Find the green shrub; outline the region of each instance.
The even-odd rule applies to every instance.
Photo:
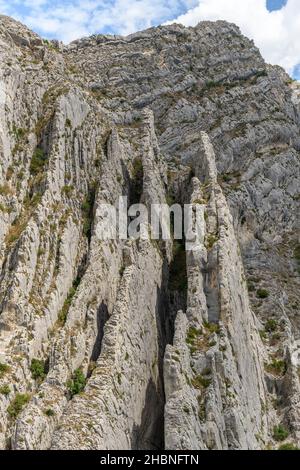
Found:
[[[274,374],[272,375],[280,376],[284,375],[286,371],[286,364],[284,360],[280,360],[274,359],[273,360],[270,364],[265,365],[267,372]]]
[[[266,70],[264,70],[256,72],[256,76],[257,78],[262,77],[268,76],[268,74]]]
[[[220,332],[220,326],[218,324],[214,323],[204,322],[204,327],[211,333],[215,333],[219,334]]]
[[[3,395],[8,396],[10,392],[10,387],[6,384],[0,387],[0,393]]]
[[[209,234],[208,236],[207,234],[205,241],[205,245],[207,249],[211,250],[215,244],[218,240],[218,239],[217,235]]]
[[[256,293],[257,297],[261,299],[265,299],[269,297],[269,291],[265,289],[258,289]]]
[[[279,442],[284,441],[289,435],[289,433],[287,429],[282,425],[277,425],[279,426],[275,426],[273,430],[273,439]]]
[[[199,374],[194,379],[193,377],[191,384],[192,382],[193,387],[197,389],[208,388],[211,383],[211,379],[203,376]]]
[[[70,198],[74,190],[74,186],[72,185],[65,185],[62,189],[62,193],[66,195],[69,199]]]
[[[12,418],[16,418],[22,410],[24,406],[28,403],[30,399],[30,395],[17,393],[15,397],[7,409],[8,415]]]
[[[67,386],[70,393],[72,397],[77,394],[81,393],[84,389],[86,384],[86,379],[81,369],[76,369],[73,374],[72,379],[67,382]]]
[[[196,328],[192,326],[191,326],[188,331],[187,333],[186,342],[188,344],[193,344],[194,342],[198,337],[198,336],[202,334],[202,332],[201,330]]]
[[[55,415],[55,413],[53,409],[49,408],[45,410],[44,413],[46,416],[50,417]]]
[[[222,180],[225,182],[230,182],[232,178],[232,175],[227,173],[225,173],[221,175]]]
[[[278,327],[278,324],[276,320],[274,319],[270,319],[266,322],[265,327],[265,331],[269,333],[276,331]]]
[[[31,362],[30,370],[32,374],[33,379],[38,381],[42,381],[45,378],[46,374],[45,362],[41,360],[33,358]]]
[[[6,373],[10,370],[10,366],[9,366],[6,364],[0,362],[0,377],[1,379],[4,375]]]
[[[287,444],[283,444],[277,449],[280,450],[288,450],[286,451],[295,450],[300,450],[300,448],[291,443],[285,443]]]
[[[17,241],[26,227],[27,223],[27,220],[23,217],[21,215],[21,217],[15,220],[11,226],[5,237],[5,241],[8,246],[12,245],[15,241]]]
[[[31,160],[30,167],[30,174],[34,176],[43,171],[48,159],[44,152],[42,148],[37,148],[34,152]]]
[[[26,129],[21,128],[17,128],[14,124],[13,129],[13,131],[12,131],[16,139],[16,140],[20,140],[20,139],[24,138],[27,133]]]
[[[72,302],[74,296],[75,296],[78,285],[76,280],[75,280],[72,287],[69,292],[62,308],[58,316],[58,320],[61,325],[64,325],[66,321],[68,312]]]

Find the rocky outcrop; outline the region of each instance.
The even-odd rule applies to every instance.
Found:
[[[195,195],[200,197],[206,217],[203,217],[202,224],[205,228],[197,243],[191,247],[187,246],[188,300],[186,315],[179,311],[176,322],[174,344],[167,346],[165,361],[166,412],[165,419],[166,449],[257,449],[260,445],[259,439],[264,439],[267,422],[267,418],[263,406],[267,401],[263,376],[262,346],[254,317],[249,304],[246,282],[238,246],[228,205],[217,180],[214,152],[206,134],[202,133],[202,151],[197,160],[202,162],[202,171],[195,169],[194,185],[198,186],[197,193],[193,192],[190,203],[196,203]],[[200,299],[200,305],[195,306],[194,297]]]
[[[235,24],[203,22],[192,29],[177,25],[154,28],[126,37],[96,35],[67,45],[45,41],[16,21],[0,15],[0,446],[4,449],[252,449],[278,448],[281,443],[299,446],[299,150],[299,87],[278,67],[267,66],[253,43],[241,35]],[[183,240],[159,240],[106,236],[113,226],[105,226],[108,203],[118,209],[121,195],[130,206],[142,202],[149,210],[154,204],[191,205],[192,232]],[[145,236],[151,232],[146,218],[140,228]]]

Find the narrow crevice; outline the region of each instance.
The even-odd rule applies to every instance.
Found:
[[[165,351],[170,335],[170,328],[168,327],[169,319],[169,309],[167,291],[167,271],[164,271],[161,289],[158,289],[157,296],[156,313],[157,335],[158,352],[157,363],[152,365],[152,367],[158,367],[159,378],[156,385],[151,377],[147,387],[145,399],[145,405],[142,413],[141,424],[133,429],[131,440],[131,448],[134,450],[160,450],[164,449],[164,416],[165,396],[164,389],[163,362]]]
[[[133,164],[133,170],[132,175],[130,180],[129,197],[129,204],[132,205],[140,202],[141,197],[143,192],[143,179],[144,175],[142,159],[138,157],[134,159]]]
[[[149,382],[147,390],[145,405],[140,426],[133,431],[132,438],[132,449],[155,450],[160,450],[164,449],[164,417],[165,399],[163,365],[166,346],[173,343],[175,318],[178,310],[186,310],[187,300],[187,278],[186,261],[185,240],[174,242],[173,258],[170,263],[165,256],[162,272],[162,277],[161,288],[157,294],[156,315],[158,352],[157,363],[159,374],[159,379],[157,387],[152,381]]]
[[[96,193],[97,189],[95,184],[91,184],[88,188],[87,194],[81,206],[83,218],[83,231],[88,240],[88,244],[90,245],[92,236],[92,228],[94,217],[94,208],[96,196]]]
[[[106,323],[109,318],[109,314],[108,309],[106,304],[102,301],[102,302],[97,311],[96,318],[97,316],[97,334],[92,352],[90,359],[91,362],[95,362],[97,361],[99,357],[101,352],[102,342],[104,334],[104,328]],[[89,372],[88,377],[92,374],[90,373]]]
[[[210,252],[208,255],[208,260],[205,273],[204,274],[204,291],[206,298],[207,303],[208,319],[208,323],[218,323],[220,319],[220,308],[219,291],[218,268],[217,262],[214,255]]]
[[[164,406],[164,402],[160,394],[151,378],[148,384],[146,392],[145,402],[145,406],[142,413],[141,422],[140,426],[135,426],[132,432],[131,441],[131,446],[132,450],[160,450],[164,448],[164,416],[163,412]]]

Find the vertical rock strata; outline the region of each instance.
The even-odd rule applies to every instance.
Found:
[[[194,185],[198,188],[197,196],[203,205],[205,217],[203,219],[204,233],[191,250],[187,249],[188,300],[186,314],[180,311],[176,319],[173,345],[167,346],[164,364],[164,373],[166,397],[165,426],[166,448],[171,449],[226,449],[231,448],[238,449],[259,448],[258,436],[265,436],[266,420],[262,408],[266,400],[263,376],[262,345],[257,330],[254,317],[249,304],[246,281],[237,240],[234,231],[232,219],[226,200],[218,183],[214,152],[207,134],[202,133],[202,150],[199,156],[203,165],[202,171],[195,169]],[[195,294],[200,300],[200,305],[194,305]],[[191,200],[192,205],[197,201],[193,192]]]
[[[266,65],[253,42],[242,36],[237,26],[223,22],[204,22],[191,29],[176,25],[154,28],[125,37],[97,35],[64,45],[56,41],[47,42],[16,21],[0,15],[0,449],[275,449],[300,445],[300,366],[299,279],[300,259],[299,220],[300,134],[299,87],[281,68]],[[197,230],[184,240],[150,240],[101,237],[109,203],[117,209],[120,196],[126,197],[129,206],[142,202],[149,210],[153,204],[190,205]],[[150,233],[149,221],[144,220],[142,231]]]

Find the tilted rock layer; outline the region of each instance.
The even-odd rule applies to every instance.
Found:
[[[281,68],[266,65],[256,47],[233,24],[204,22],[192,29],[177,25],[154,28],[126,37],[96,35],[66,45],[45,41],[11,18],[0,16],[0,447],[4,449],[267,449],[300,446],[300,338],[299,303],[300,245],[299,241],[300,119],[299,88]],[[127,196],[129,204],[192,204],[199,215],[197,236],[191,241],[100,239],[104,219],[103,204],[116,205],[120,196]]]

